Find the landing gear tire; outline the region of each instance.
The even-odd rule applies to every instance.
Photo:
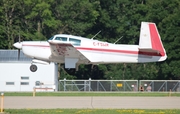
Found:
[[[35,65],[31,65],[30,68],[31,72],[36,72],[37,70],[37,66]]]

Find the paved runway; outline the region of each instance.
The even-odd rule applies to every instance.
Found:
[[[90,108],[88,109],[96,108],[101,109],[99,108],[106,109],[180,109],[180,97],[12,97],[8,96],[4,98],[4,108],[7,109],[22,109],[26,108],[35,109],[47,109],[66,108],[75,108],[79,109]]]

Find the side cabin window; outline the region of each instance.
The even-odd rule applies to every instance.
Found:
[[[69,42],[73,45],[76,46],[80,46],[81,42],[82,41],[77,39],[71,38],[69,38]]]
[[[63,41],[67,41],[67,38],[65,37],[56,37],[55,40]]]

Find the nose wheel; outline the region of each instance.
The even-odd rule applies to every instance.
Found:
[[[37,70],[37,66],[33,64],[30,66],[31,73],[32,72],[36,72]]]

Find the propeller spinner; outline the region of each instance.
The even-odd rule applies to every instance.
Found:
[[[22,42],[17,42],[12,45],[18,49],[21,49],[22,47]]]

